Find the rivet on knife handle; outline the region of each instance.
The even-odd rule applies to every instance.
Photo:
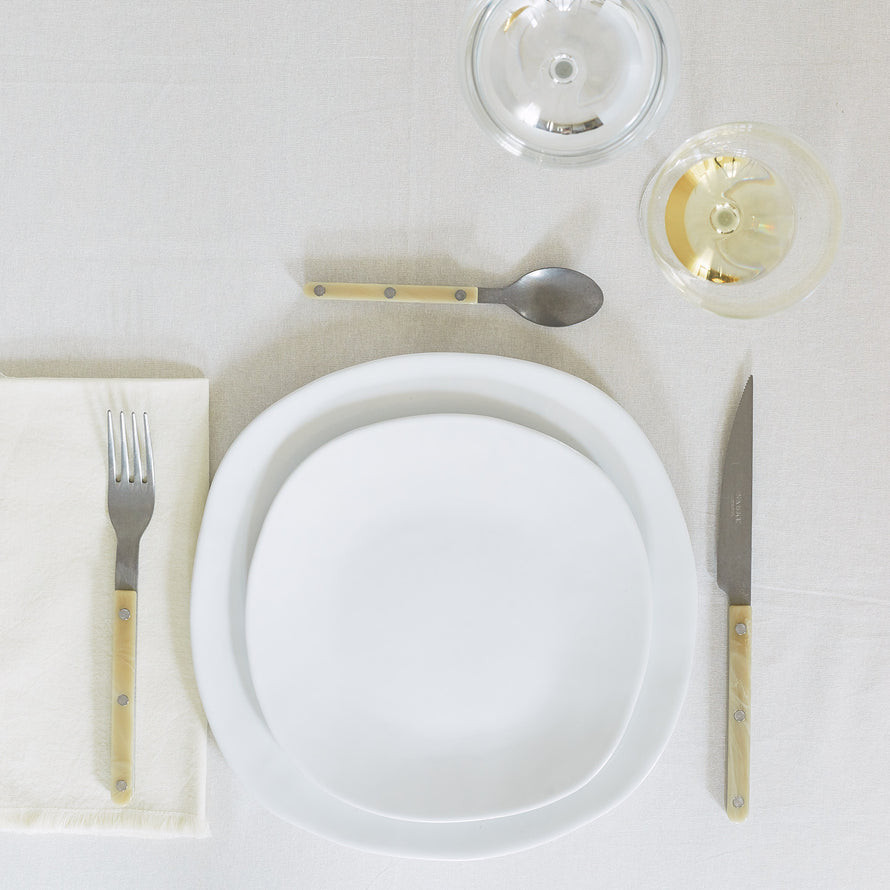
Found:
[[[728,617],[728,668],[726,782],[726,812],[731,821],[740,822],[746,819],[749,809],[750,737],[751,647],[752,643],[751,606],[730,605]]]
[[[132,799],[134,776],[134,753],[135,675],[136,645],[136,592],[131,590],[115,590],[112,642],[111,762],[111,794],[112,802],[119,805],[126,805]]]

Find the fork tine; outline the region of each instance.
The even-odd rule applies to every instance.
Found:
[[[115,450],[114,433],[112,415],[110,408],[107,412],[107,429],[108,451],[108,469],[109,485],[118,481],[117,470],[117,466]]]
[[[151,443],[148,414],[143,412],[144,436],[146,463],[146,481],[149,486],[154,486],[154,476],[153,455]]]
[[[143,481],[143,468],[140,448],[138,431],[135,412],[131,412],[131,419],[133,442],[133,477],[134,481],[141,484]]]
[[[127,438],[127,434],[124,411],[120,411],[120,416],[121,450],[121,466],[120,481],[125,482],[132,481],[131,471]]]

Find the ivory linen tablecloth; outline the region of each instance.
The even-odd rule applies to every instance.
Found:
[[[552,171],[509,156],[477,128],[463,100],[457,75],[464,2],[390,4],[282,0],[116,3],[107,0],[7,0],[0,11],[0,366],[6,374],[80,376],[207,376],[211,383],[211,468],[245,424],[279,397],[324,373],[375,357],[418,351],[453,350],[504,354],[549,364],[598,384],[626,408],[651,439],[673,480],[689,526],[699,570],[700,606],[696,658],[687,699],[668,749],[644,784],[620,808],[557,842],[505,859],[459,864],[391,860],[342,848],[284,823],[260,808],[210,744],[207,807],[212,840],[174,842],[0,834],[4,886],[16,887],[354,887],[395,888],[883,887],[890,869],[885,812],[890,700],[890,509],[890,315],[886,263],[888,14],[884,3],[672,1],[683,42],[681,81],[671,110],[651,141],[606,166]],[[683,301],[655,268],[637,224],[637,202],[650,170],[683,139],[713,124],[745,119],[785,125],[812,144],[833,174],[843,199],[846,229],[835,266],[815,296],[779,315],[747,323],[713,317]],[[751,371],[757,376],[754,571],[755,627],[751,819],[739,827],[722,812],[726,606],[715,585],[715,509],[723,447],[742,382]],[[537,328],[501,307],[358,305],[306,301],[299,292],[304,279],[502,284],[539,265],[568,265],[594,276],[605,292],[605,307],[591,322],[563,330]]]

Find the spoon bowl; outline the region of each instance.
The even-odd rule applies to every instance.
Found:
[[[501,303],[508,306],[524,318],[539,325],[555,327],[573,325],[591,318],[602,306],[604,300],[602,290],[591,278],[574,270],[558,267],[550,267],[529,272],[510,285],[500,289],[479,288],[478,303]]]

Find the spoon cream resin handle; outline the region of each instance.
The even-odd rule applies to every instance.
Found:
[[[309,282],[304,287],[304,293],[307,297],[338,300],[363,300],[426,303],[478,303],[478,287],[425,286],[405,285],[330,283]]]
[[[131,590],[115,590],[112,639],[111,766],[111,799],[114,804],[125,805],[130,802],[133,792],[134,766],[134,726],[136,638],[136,592]]]

